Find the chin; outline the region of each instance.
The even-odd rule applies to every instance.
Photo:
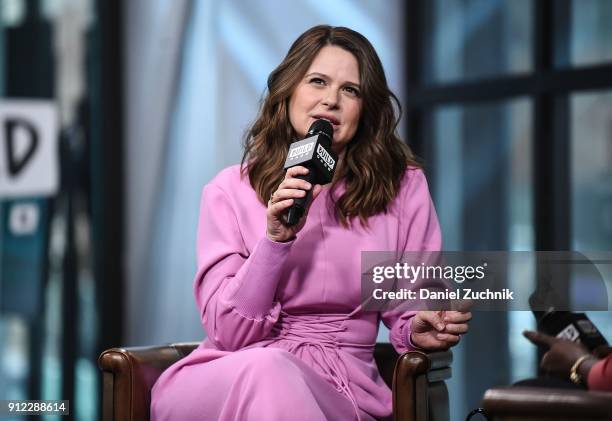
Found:
[[[341,148],[344,148],[348,142],[342,138],[341,138],[334,136],[333,147],[337,146]]]

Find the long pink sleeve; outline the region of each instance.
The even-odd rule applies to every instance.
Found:
[[[590,390],[612,391],[612,354],[597,362],[591,369],[588,376],[588,384]]]
[[[220,187],[211,184],[205,187],[202,196],[197,238],[197,248],[198,270],[194,284],[194,291],[202,322],[209,338],[220,350],[235,350],[262,339],[268,334],[279,316],[280,304],[273,302],[283,264],[293,243],[276,243],[268,240],[263,231],[261,239],[250,253],[246,249],[235,214],[224,191]]]
[[[438,251],[442,249],[441,232],[437,216],[430,195],[426,179],[422,171],[414,169],[407,172],[399,195],[401,209],[400,224],[400,230],[406,233],[403,250],[407,252],[416,251]],[[390,311],[381,313],[382,322],[390,329],[390,341],[399,354],[416,348],[410,340],[411,326],[411,321],[416,312],[412,311],[404,313]]]

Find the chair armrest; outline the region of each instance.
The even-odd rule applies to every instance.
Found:
[[[414,421],[427,420],[448,419],[448,393],[444,381],[450,378],[452,373],[450,366],[452,362],[452,353],[448,351],[431,353],[427,354],[419,351],[410,351],[401,355],[397,361],[393,378],[392,395],[395,421],[402,421],[406,420]]]
[[[589,391],[532,387],[499,387],[487,390],[483,400],[483,406],[487,414],[495,419],[495,416],[503,416],[503,419],[534,419],[537,415],[539,419],[562,420],[612,420],[612,393]]]
[[[163,371],[175,362],[187,355],[197,347],[200,343],[178,343],[164,346],[136,347],[128,348],[114,348],[104,351],[98,359],[98,364],[103,373],[103,421],[120,421],[149,420],[150,392],[153,385]]]

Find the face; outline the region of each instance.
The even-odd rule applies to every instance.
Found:
[[[332,149],[339,154],[351,140],[357,130],[362,107],[362,103],[358,62],[353,54],[337,46],[325,46],[317,54],[302,80],[298,84],[290,99],[289,106],[289,116],[291,124],[299,137],[303,138],[314,121],[320,118],[325,118],[332,123],[334,131]]]

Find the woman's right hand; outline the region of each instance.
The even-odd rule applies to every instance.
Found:
[[[308,205],[303,216],[297,224],[293,226],[287,226],[284,221],[284,213],[293,203],[293,198],[305,197],[307,190],[311,188],[310,183],[295,177],[299,175],[306,175],[310,171],[306,168],[301,166],[297,166],[288,169],[283,180],[276,190],[272,194],[268,202],[267,215],[267,234],[268,239],[278,242],[284,242],[292,240],[303,227],[305,223],[310,207],[322,189],[318,184],[312,187],[312,200]]]

